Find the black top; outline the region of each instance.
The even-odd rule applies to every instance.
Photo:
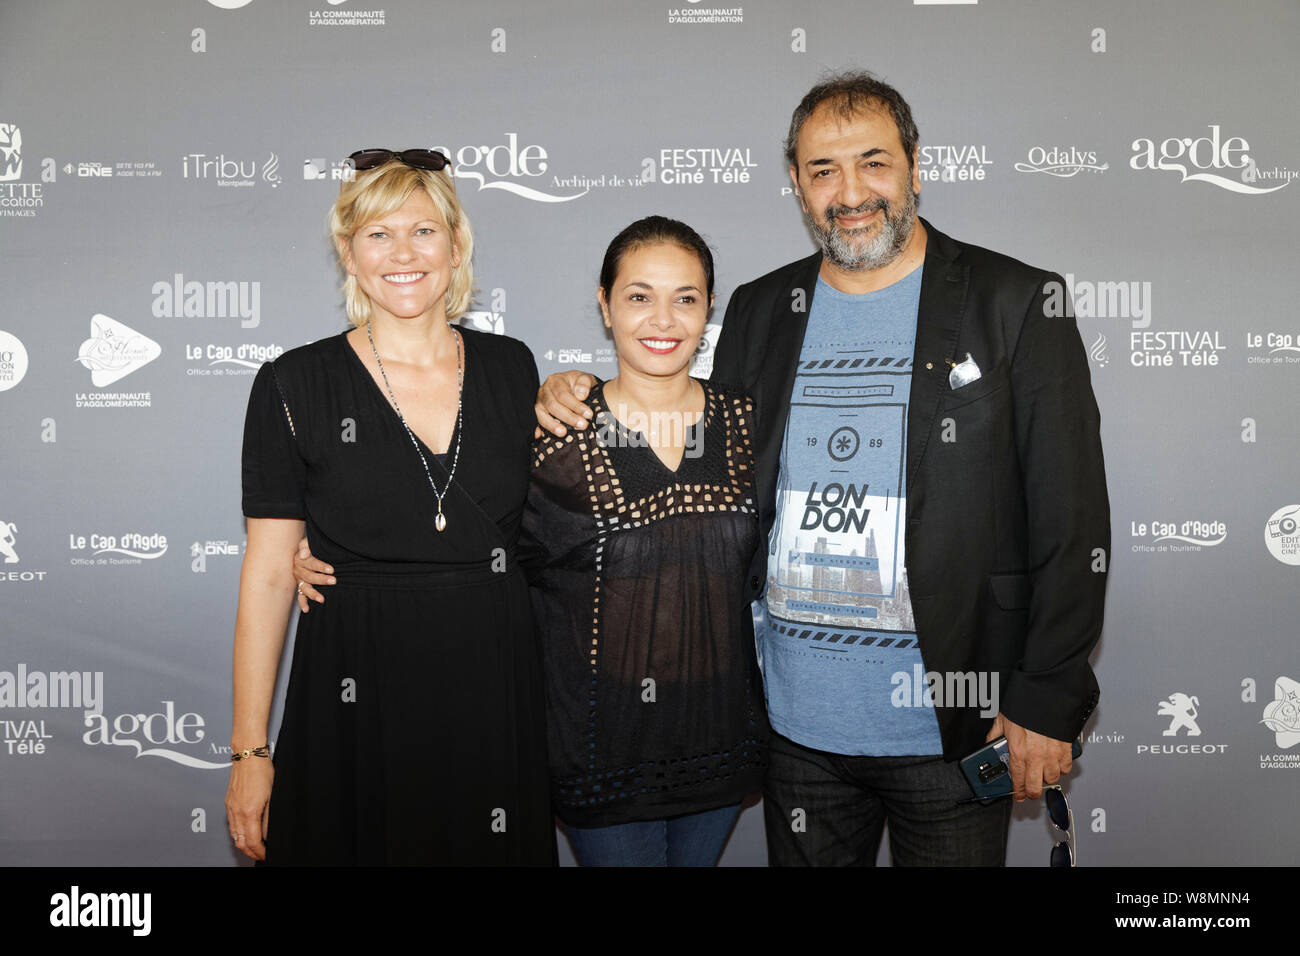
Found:
[[[668,817],[726,806],[761,788],[769,732],[755,655],[745,574],[759,538],[752,482],[752,405],[746,396],[704,382],[706,412],[688,434],[686,452],[676,473],[665,467],[639,433],[628,431],[609,415],[599,384],[588,401],[595,414],[591,429],[538,439],[521,545],[533,588],[533,605],[544,644],[553,802],[559,815],[570,825],[592,827]]]
[[[551,865],[555,855],[554,822],[549,801],[542,671],[526,583],[514,556],[529,476],[537,376],[530,350],[519,341],[463,329],[465,361],[461,457],[444,502],[445,532],[435,530],[437,501],[416,449],[384,392],[342,334],[290,351],[262,367],[252,388],[244,438],[244,513],[251,518],[304,518],[313,553],[334,565],[339,584],[323,588],[327,600],[299,618],[282,722],[275,746],[274,813],[267,836],[268,865]],[[440,491],[448,480],[445,467],[421,447]]]
[[[517,340],[462,328],[465,356],[462,427],[466,436],[455,477],[442,502],[448,528],[441,534],[433,529],[438,503],[410,437],[389,400],[342,333],[290,351],[260,369],[252,388],[243,457],[243,511],[247,517],[304,518],[314,557],[334,566],[339,577],[349,568],[381,562],[407,564],[414,570],[488,567],[494,546],[514,551],[527,484],[528,445],[535,425],[536,368],[529,348]],[[446,455],[438,456],[416,437],[439,492],[446,487],[456,434]]]

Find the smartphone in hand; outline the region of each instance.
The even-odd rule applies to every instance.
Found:
[[[1009,752],[1006,737],[1002,736],[988,743],[984,747],[961,759],[960,766],[978,801],[984,803],[1011,795],[1013,791],[1009,762]],[[1077,739],[1072,742],[1072,758],[1077,759],[1082,753],[1082,743]]]

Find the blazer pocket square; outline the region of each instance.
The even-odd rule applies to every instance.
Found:
[[[962,362],[953,364],[949,376],[950,388],[955,391],[981,378],[982,372],[969,351]]]

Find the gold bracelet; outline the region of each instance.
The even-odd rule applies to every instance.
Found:
[[[232,762],[247,759],[253,756],[266,757],[270,757],[269,743],[255,748],[247,748],[241,751],[236,752],[232,752],[231,757]]]

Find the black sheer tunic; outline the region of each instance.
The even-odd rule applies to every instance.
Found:
[[[761,788],[769,731],[755,654],[745,577],[759,536],[753,496],[752,403],[744,396],[701,381],[706,397],[705,415],[687,432],[687,450],[677,471],[668,470],[638,432],[629,432],[609,414],[599,384],[592,394],[593,427],[537,440],[532,484],[524,517],[524,538],[535,614],[544,647],[553,804],[564,822],[586,828],[663,818],[726,806]]]

